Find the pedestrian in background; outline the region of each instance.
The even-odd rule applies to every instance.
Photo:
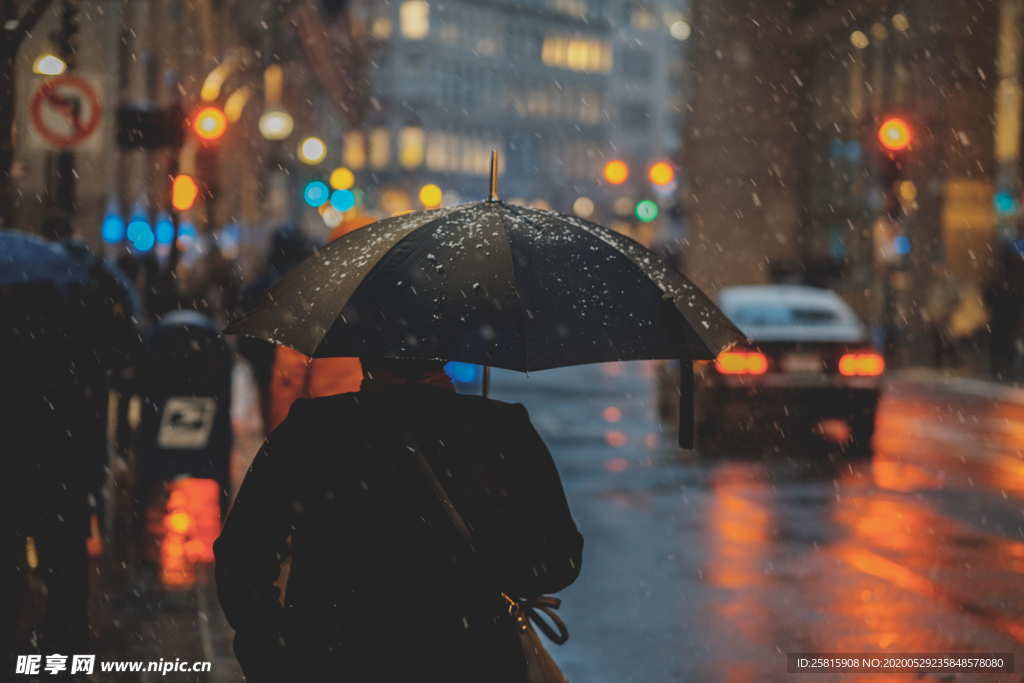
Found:
[[[66,240],[53,253],[63,253],[67,260],[64,272],[84,272],[84,279],[67,282],[16,282],[0,287],[0,341],[4,399],[3,428],[8,444],[7,475],[13,520],[15,615],[26,592],[22,567],[34,563],[46,589],[45,612],[36,627],[43,652],[89,652],[88,576],[86,550],[92,504],[101,505],[108,464],[107,412],[110,371],[132,361],[140,344],[128,293],[110,265],[90,253],[82,244]],[[11,264],[15,272],[26,266]]]
[[[1024,306],[1024,256],[1017,242],[1001,241],[994,253],[995,260],[992,277],[986,287],[985,297],[990,313],[991,338],[990,345],[990,370],[995,379],[1014,379],[1018,353],[1017,346],[1020,335],[1020,324]]]
[[[250,681],[304,680],[525,682],[526,666],[515,623],[501,594],[530,597],[559,590],[574,582],[580,570],[582,543],[549,452],[521,406],[456,394],[439,361],[362,360],[365,377],[360,392],[299,401],[254,460],[216,546],[216,577],[221,604],[236,633],[235,651]],[[472,533],[472,546],[461,536],[422,470],[422,456]],[[291,568],[282,605],[274,582],[289,551]]]

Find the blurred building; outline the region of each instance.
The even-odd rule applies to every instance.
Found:
[[[503,164],[501,196],[564,204],[574,185],[592,185],[608,142],[607,93],[613,58],[609,22],[599,13],[591,13],[585,0],[511,3],[480,0],[456,0],[444,3],[406,0],[388,3],[364,3],[363,13],[375,42],[370,82],[376,104],[363,131],[346,137],[345,163],[358,173],[368,170],[384,209],[419,206],[417,190],[428,182],[441,186],[451,199],[478,199],[487,197],[490,149],[499,150]]]
[[[671,157],[678,146],[682,105],[680,37],[672,38],[669,27],[683,18],[677,2],[636,2],[620,0],[526,0],[514,3],[485,0],[455,0],[444,3],[402,0],[394,2],[356,3],[373,39],[370,83],[375,105],[368,116],[366,129],[346,136],[344,162],[358,172],[367,171],[384,210],[418,207],[417,190],[428,182],[442,187],[448,202],[486,197],[489,151],[496,148],[502,155],[501,196],[570,210],[578,196],[592,197],[598,206],[610,205],[615,197],[599,180],[604,161],[622,156],[641,172],[651,161]]]
[[[690,71],[692,109],[685,132],[684,159],[688,179],[682,193],[692,224],[688,264],[699,283],[713,290],[726,285],[790,276],[838,288],[870,320],[878,315],[880,297],[891,295],[911,339],[920,322],[913,296],[935,276],[934,262],[945,262],[951,275],[964,282],[981,282],[987,277],[997,224],[1013,225],[1019,202],[1020,58],[1019,1],[830,0],[694,0]],[[914,138],[898,186],[887,188],[882,177],[885,160],[875,133],[880,123],[894,114],[908,121]],[[875,229],[889,196],[901,204],[895,233]],[[899,271],[883,290],[878,270]]]

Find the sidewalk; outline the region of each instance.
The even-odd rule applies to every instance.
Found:
[[[898,388],[903,387],[918,391],[928,391],[995,402],[1024,405],[1024,387],[1017,385],[962,375],[953,370],[945,370],[923,367],[917,367],[897,370],[888,374],[885,385],[889,388]]]

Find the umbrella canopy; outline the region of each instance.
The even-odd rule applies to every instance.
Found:
[[[414,213],[382,220],[331,242],[294,269],[253,310],[229,326],[226,332],[254,336],[292,347],[312,357],[359,356],[454,360],[525,371],[604,361],[662,358],[709,359],[743,336],[702,291],[642,245],[607,228],[571,216],[489,200],[445,209]]]
[[[88,264],[79,259],[74,258],[60,245],[23,232],[9,230],[0,232],[0,285],[11,285],[27,283],[52,283],[60,285],[86,282],[89,278]]]

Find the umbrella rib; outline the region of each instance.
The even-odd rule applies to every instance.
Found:
[[[451,208],[451,210],[440,212],[438,216],[429,219],[410,231],[400,239],[390,246],[370,268],[357,286],[353,289],[351,293],[338,307],[336,313],[331,317],[336,321],[348,302],[354,299],[364,285],[371,280],[376,271],[394,249],[417,233],[426,228],[434,227],[437,222],[482,203],[478,202]],[[310,357],[315,357],[318,350],[328,336],[334,324],[332,324],[317,343]]]
[[[599,226],[574,217],[565,217],[564,220],[578,227],[584,232],[600,242],[609,246],[621,255],[663,294],[671,295],[673,305],[689,326],[690,324],[686,316],[676,303],[676,295],[666,289],[662,284],[648,274],[644,268],[635,258],[612,239],[602,234]],[[682,284],[699,295],[707,299],[707,295],[694,284],[666,265],[662,265],[663,271],[667,274],[674,273],[683,278]],[[712,349],[708,343],[698,332],[697,339],[712,355],[707,358],[712,358],[721,349]],[[723,315],[724,319],[733,329],[737,341],[745,340],[745,336]],[[627,236],[616,233],[616,235],[642,249],[647,249]]]
[[[520,207],[516,207],[517,212],[521,214],[527,222],[537,230],[544,230],[543,226],[539,225],[533,221],[529,214]],[[617,356],[621,359],[623,355],[620,348],[615,344],[613,338],[609,335],[608,339],[610,345],[614,350]],[[623,254],[635,267],[641,271],[641,274],[645,280],[650,281],[650,279],[639,265],[632,262],[626,254]],[[599,241],[604,242],[588,231],[584,232]],[[653,283],[656,287],[658,283]]]
[[[511,233],[503,221],[499,221],[505,234],[508,243],[510,259],[512,270],[512,285],[524,314],[520,316],[520,323],[522,339],[522,368],[529,368],[529,366],[527,318],[531,310],[522,291],[518,285],[519,277],[519,269],[516,262],[512,241]],[[504,205],[513,209],[517,215],[521,212],[513,205]]]

